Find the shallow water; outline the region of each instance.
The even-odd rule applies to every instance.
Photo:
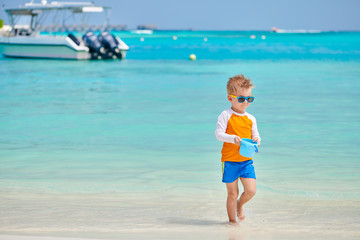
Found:
[[[253,92],[256,100],[247,110],[257,118],[262,144],[254,160],[257,176],[258,193],[248,206],[247,226],[250,232],[261,229],[278,233],[313,231],[318,234],[332,234],[334,229],[343,237],[359,237],[360,194],[359,190],[360,174],[358,139],[360,135],[360,94],[360,62],[359,33],[285,34],[276,35],[262,32],[160,32],[139,40],[140,36],[128,33],[118,33],[131,48],[125,61],[71,61],[10,59],[0,58],[0,193],[0,233],[12,233],[77,232],[80,236],[94,228],[98,233],[144,231],[168,229],[209,231],[215,225],[226,229],[225,186],[221,183],[220,144],[215,138],[214,133],[217,116],[229,106],[226,99],[226,81],[231,76],[242,73],[251,78],[256,86]],[[189,53],[197,54],[198,61],[187,61]],[[257,39],[249,39],[252,33],[257,35]],[[179,37],[175,42],[171,37],[175,34]],[[266,40],[258,38],[266,33]],[[277,224],[288,227],[275,228]],[[209,41],[202,41],[205,35]],[[73,214],[70,221],[67,216]]]

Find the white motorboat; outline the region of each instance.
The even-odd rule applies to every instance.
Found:
[[[41,3],[33,3],[33,1],[17,8],[5,9],[9,17],[10,27],[8,31],[2,31],[0,38],[0,53],[6,57],[25,58],[44,58],[67,59],[124,59],[129,48],[118,36],[114,36],[105,29],[108,24],[109,13],[110,7],[100,6],[96,6],[92,3],[88,2],[53,2],[49,3],[43,0]],[[77,37],[71,33],[59,35],[47,34],[49,35],[40,34],[39,29],[41,25],[40,21],[45,17],[51,13],[56,14],[62,11],[66,11],[72,14],[82,14],[94,12],[106,12],[106,21],[104,26],[104,30],[97,35],[93,32],[87,32],[81,37]],[[19,26],[16,21],[24,15],[31,19],[29,25],[23,26]]]

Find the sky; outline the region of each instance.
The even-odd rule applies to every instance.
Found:
[[[360,31],[360,0],[246,0],[179,0],[175,1],[169,0],[132,0],[128,1],[112,0],[92,0],[95,4],[99,5],[112,6],[110,24],[125,24],[130,29],[134,29],[140,24],[155,24],[159,29],[163,29],[224,30],[269,30],[275,26],[281,29],[331,30],[338,30],[342,31],[353,30]],[[6,8],[13,7],[29,2],[29,0],[0,0],[0,19],[4,19],[6,25],[8,20],[2,6]],[[92,21],[103,23],[104,16],[99,14],[92,17]],[[34,0],[40,4],[40,0]]]

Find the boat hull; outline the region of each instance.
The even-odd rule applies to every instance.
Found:
[[[65,36],[55,37],[48,36],[44,37],[20,37],[0,37],[0,53],[6,57],[19,58],[38,58],[53,59],[86,60],[91,59],[91,55],[89,51],[89,48],[81,44],[80,46],[74,43],[70,38]],[[121,51],[123,58],[126,56],[126,51]]]
[[[22,44],[6,44],[0,43],[0,51],[5,57],[24,58],[44,58],[67,59],[74,59],[81,60],[90,59],[90,54],[85,51],[75,51],[67,46],[61,45],[44,45]]]

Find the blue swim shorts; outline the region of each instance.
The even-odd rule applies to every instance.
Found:
[[[252,178],[256,179],[255,172],[252,159],[247,161],[241,162],[231,162],[225,161],[227,162],[222,162],[222,167],[223,177],[222,182],[227,183],[231,183],[235,181],[237,179],[241,177],[242,178]]]

